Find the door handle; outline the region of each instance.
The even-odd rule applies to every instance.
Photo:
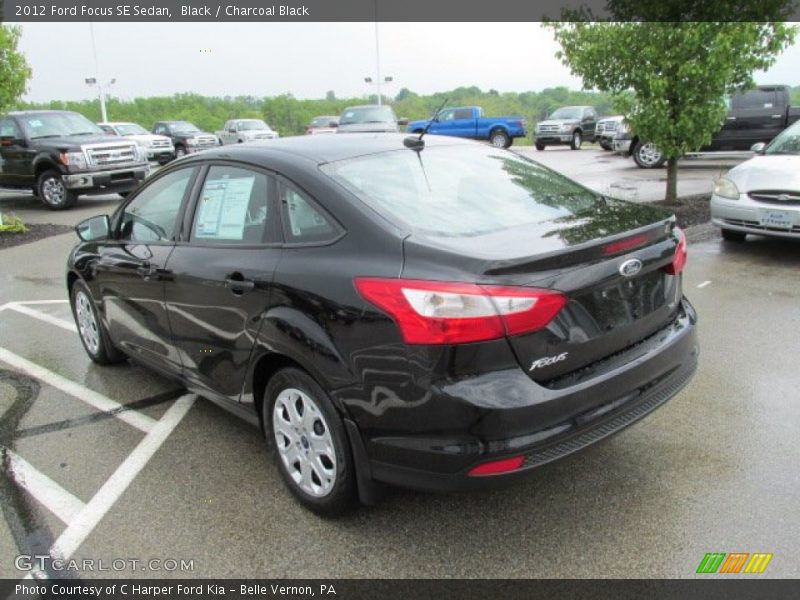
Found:
[[[727,117],[728,122],[729,121],[733,121],[737,120],[737,117],[733,116],[729,116],[731,117]]]
[[[145,280],[149,280],[152,278],[157,278],[158,275],[158,271],[157,267],[149,262],[145,262],[136,268],[137,273]]]
[[[771,118],[776,119],[782,119],[783,117],[783,115],[779,114],[775,115],[771,115]]]
[[[246,291],[250,291],[254,289],[256,284],[254,280],[244,278],[242,274],[238,272],[234,272],[225,279],[225,286],[231,290],[234,295],[241,295]]]

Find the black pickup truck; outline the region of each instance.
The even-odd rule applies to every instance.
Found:
[[[149,164],[144,153],[135,141],[125,140],[105,134],[99,127],[78,113],[67,111],[25,111],[11,113],[0,117],[0,187],[32,190],[50,210],[67,209],[75,204],[79,194],[119,193],[125,195],[145,179],[149,171]]]
[[[728,106],[728,114],[719,131],[714,135],[710,144],[698,150],[696,154],[710,152],[745,151],[758,142],[768,143],[789,125],[800,119],[800,107],[791,106],[790,97],[791,91],[789,87],[784,85],[762,85],[748,91],[733,95],[726,99]],[[618,128],[613,141],[614,150],[633,157],[637,165],[642,168],[657,168],[663,166],[666,159],[654,144],[641,139],[624,122]]]
[[[168,137],[173,141],[176,157],[180,157],[219,146],[221,143],[220,139],[214,134],[203,131],[193,124],[186,121],[159,121],[153,126],[152,133]]]

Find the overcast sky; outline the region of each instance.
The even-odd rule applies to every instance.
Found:
[[[214,96],[239,95],[270,96],[290,92],[298,98],[320,98],[330,89],[340,96],[358,96],[371,91],[362,79],[375,74],[375,24],[367,23],[96,23],[94,27],[100,71],[104,80],[114,77],[118,80],[110,93],[123,99],[188,92]],[[553,57],[557,47],[550,32],[542,29],[538,23],[380,23],[381,74],[395,79],[384,93],[395,94],[402,86],[423,94],[469,85],[506,91],[536,91],[561,84],[577,89],[582,85]],[[33,70],[27,100],[86,99],[96,94],[84,84],[84,78],[95,74],[89,23],[32,23],[23,25],[21,46]],[[796,45],[784,53],[770,71],[755,75],[758,82],[800,85],[800,46]]]

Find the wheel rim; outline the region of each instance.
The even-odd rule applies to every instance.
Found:
[[[577,148],[581,146],[582,141],[580,133],[576,132],[573,136],[574,142],[574,146]]]
[[[92,308],[90,299],[83,291],[79,291],[76,295],[75,305],[76,313],[76,317],[80,334],[83,341],[92,354],[97,354],[99,348],[100,340],[99,332],[94,312]]]
[[[49,177],[43,181],[41,195],[45,202],[52,205],[58,205],[64,202],[66,191],[62,181],[58,178],[54,177]]]
[[[337,469],[335,449],[330,429],[320,409],[310,396],[294,387],[281,391],[276,400],[273,411],[273,429],[277,448],[282,462],[292,480],[304,492],[315,497],[323,497],[329,494],[336,483]]]
[[[500,134],[497,134],[492,137],[492,142],[493,146],[498,147],[503,147],[505,144],[505,140],[504,136]]]
[[[655,166],[661,159],[661,153],[653,143],[647,143],[640,146],[637,154],[641,163],[648,166]]]

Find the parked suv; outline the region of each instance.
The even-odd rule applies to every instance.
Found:
[[[79,113],[67,111],[23,111],[10,113],[0,118],[0,186],[21,189],[31,189],[49,209],[58,210],[69,208],[75,204],[79,194],[103,194],[116,192],[125,195],[147,177],[149,166],[145,153],[136,142],[109,135]]]
[[[545,120],[538,123],[535,130],[535,145],[538,150],[544,150],[546,146],[567,144],[574,150],[579,150],[584,140],[595,141],[595,133],[598,116],[595,108],[588,106],[568,106],[557,109]]]
[[[127,138],[135,140],[144,150],[148,160],[154,160],[163,165],[175,158],[175,149],[171,139],[162,135],[151,134],[145,129],[136,123],[124,122],[108,122],[104,123],[98,123],[99,127],[108,134]]]
[[[233,119],[226,122],[224,128],[216,133],[217,137],[223,145],[260,140],[277,139],[280,135],[261,119]]]
[[[153,133],[166,136],[172,139],[175,149],[176,156],[179,157],[209,149],[220,145],[220,141],[216,135],[202,131],[192,123],[185,121],[162,121],[156,123],[153,128]]]
[[[597,141],[603,150],[609,151],[613,150],[613,141],[620,124],[624,121],[624,116],[612,116],[600,119],[597,123],[595,136]]]
[[[337,133],[389,132],[394,133],[399,132],[399,126],[408,124],[407,119],[398,119],[393,109],[386,105],[364,105],[345,108],[340,118]]]
[[[695,153],[737,151],[747,151],[756,143],[768,143],[791,124],[800,119],[800,107],[790,105],[791,89],[784,85],[765,85],[727,98],[728,112],[724,121],[709,145],[702,147]],[[614,140],[614,150],[632,157],[639,168],[659,168],[667,161],[663,154],[653,143],[639,137],[627,124],[622,124]]]

